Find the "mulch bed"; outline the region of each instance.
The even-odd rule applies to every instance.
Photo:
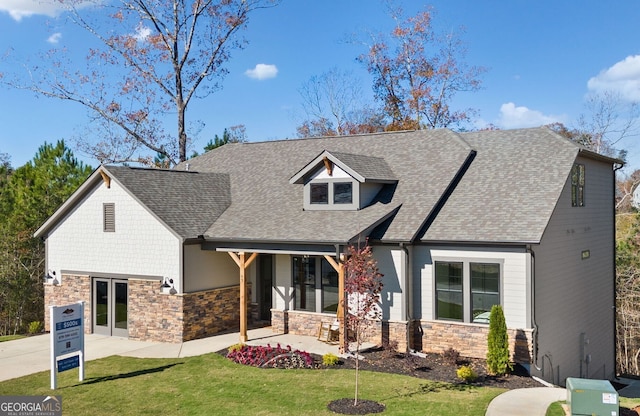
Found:
[[[476,386],[485,386],[509,389],[543,387],[543,385],[529,376],[524,368],[517,365],[509,375],[497,377],[487,374],[486,367],[486,361],[482,359],[466,358],[462,357],[454,364],[447,362],[441,354],[420,354],[424,357],[407,353],[398,353],[384,348],[375,348],[359,353],[363,357],[358,366],[362,370],[382,372],[406,375],[418,378],[455,384],[468,384]],[[471,383],[466,383],[457,377],[456,370],[463,365],[469,365],[478,375],[478,379]],[[355,358],[340,359],[338,365],[324,368],[349,369],[355,368]]]
[[[444,358],[443,354],[423,354],[417,355],[406,353],[399,353],[389,349],[379,347],[360,352],[362,358],[359,362],[359,368],[363,370],[405,375],[432,381],[450,383],[456,385],[469,385],[481,387],[493,387],[509,389],[544,387],[541,383],[530,377],[523,367],[516,365],[512,372],[504,376],[493,376],[486,373],[486,360],[462,357],[454,364]],[[384,412],[385,408],[384,404],[369,400],[359,400],[358,406],[354,406],[354,398],[342,398],[328,403],[328,409],[335,413],[353,415],[371,414]],[[331,369],[355,369],[355,358],[341,358],[337,364],[332,366],[322,366],[322,356],[311,354],[320,368]],[[470,366],[479,376],[474,382],[466,383],[457,377],[456,370],[463,365]],[[620,407],[620,416],[640,416],[640,408],[630,409]],[[227,349],[218,352],[222,355],[226,355]]]

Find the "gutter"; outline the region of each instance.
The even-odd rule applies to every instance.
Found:
[[[411,351],[411,335],[413,331],[413,282],[412,251],[413,245],[408,246],[402,241],[399,245],[400,249],[403,250],[405,257],[405,261],[403,267],[404,268],[406,301],[405,306],[405,315],[408,325],[406,333],[406,341],[407,349]]]
[[[543,368],[538,365],[538,357],[539,353],[538,348],[538,326],[536,322],[535,305],[535,253],[529,244],[527,245],[526,250],[531,256],[531,262],[530,260],[531,270],[531,294],[530,298],[531,306],[530,305],[531,312],[532,326],[533,330],[532,333],[533,355],[533,364],[536,370],[543,372]]]

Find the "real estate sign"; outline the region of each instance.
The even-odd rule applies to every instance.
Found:
[[[51,343],[51,389],[55,389],[57,384],[57,373],[79,367],[79,380],[83,382],[84,376],[84,301],[64,306],[50,306],[50,313]]]

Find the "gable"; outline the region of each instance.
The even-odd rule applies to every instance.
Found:
[[[76,205],[83,203],[84,198],[96,188],[103,185],[109,189],[116,183],[154,217],[174,234],[183,238],[194,238],[203,233],[228,206],[231,200],[228,175],[219,174],[114,166],[100,166],[74,193],[35,233],[36,237],[43,236],[67,215],[75,209]]]
[[[477,156],[433,223],[421,238],[422,241],[463,241],[467,242],[532,243],[539,242],[560,196],[580,148],[546,128],[466,133],[461,136],[477,149]]]

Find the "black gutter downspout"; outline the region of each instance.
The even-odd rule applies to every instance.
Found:
[[[461,180],[475,158],[477,154],[476,150],[472,149],[459,169],[454,176],[442,195],[410,241],[412,245],[424,235],[439,213]]]

